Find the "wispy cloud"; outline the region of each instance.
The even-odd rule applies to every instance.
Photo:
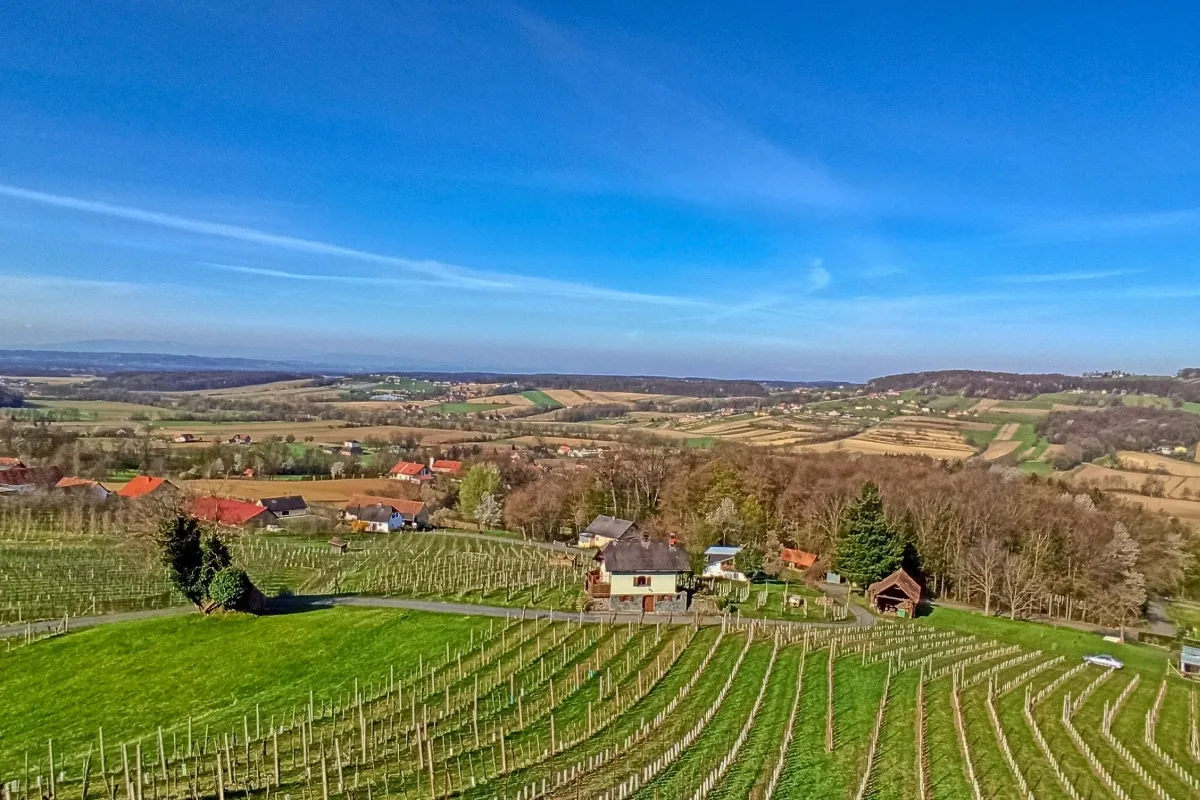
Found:
[[[1176,229],[1200,229],[1200,208],[1185,208],[1153,211],[1072,216],[1027,224],[1019,228],[1016,233],[1018,238],[1037,241],[1083,241],[1132,237]]]
[[[1016,274],[992,276],[988,279],[998,283],[1011,284],[1042,284],[1055,283],[1082,282],[1107,279],[1140,273],[1142,270],[1094,270],[1092,271],[1071,271],[1048,273],[1038,273]]]
[[[568,30],[527,10],[509,7],[509,15],[527,42],[582,101],[570,124],[582,133],[581,147],[600,147],[602,157],[622,166],[634,182],[636,191],[658,193],[710,206],[753,206],[778,211],[812,210],[839,211],[860,207],[863,197],[816,160],[793,151],[716,108],[702,102],[650,76],[618,54],[588,46]]]
[[[819,258],[812,261],[809,271],[809,292],[816,292],[828,287],[832,281],[832,276],[829,270],[825,267],[822,259]]]
[[[245,227],[193,219],[127,206],[37,191],[0,184],[0,196],[58,208],[98,215],[204,236],[243,242],[264,247],[377,265],[400,270],[426,284],[474,291],[535,294],[542,296],[587,299],[633,304],[673,306],[705,306],[710,304],[698,299],[611,289],[587,284],[471,269],[432,260],[418,260],[361,250],[309,239],[275,234]],[[223,265],[213,265],[226,270],[280,279],[377,283],[393,280],[333,273],[305,273]]]

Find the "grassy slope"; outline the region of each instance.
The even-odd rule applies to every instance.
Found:
[[[204,618],[197,615],[124,624],[83,631],[0,655],[0,684],[3,688],[4,713],[0,715],[0,773],[11,770],[27,751],[38,757],[53,736],[57,752],[70,756],[93,741],[98,727],[104,726],[106,743],[151,732],[158,726],[185,731],[189,713],[200,736],[206,723],[229,722],[249,713],[252,725],[256,702],[264,715],[290,713],[293,704],[305,702],[310,690],[319,698],[338,696],[358,679],[364,683],[385,677],[393,665],[398,677],[415,668],[419,656],[443,655],[446,641],[466,647],[470,629],[487,632],[485,619],[397,611],[339,608],[298,614],[254,618],[242,616]]]

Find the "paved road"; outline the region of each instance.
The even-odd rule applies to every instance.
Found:
[[[460,615],[590,622],[647,622],[651,623],[715,625],[722,623],[722,616],[668,615],[605,614],[570,612],[541,609],[519,609],[472,604],[398,598],[346,595],[327,595],[323,596],[300,596],[272,600],[271,610],[277,613],[298,613],[308,610],[340,606],[387,608]],[[100,625],[192,613],[190,606],[72,618],[67,629],[72,630]],[[35,635],[60,631],[63,623],[58,620],[18,625],[0,626],[0,639],[25,635],[29,630]],[[855,625],[871,626],[876,619],[866,610],[851,604],[850,609],[855,614]],[[850,623],[808,623],[812,628],[845,627]],[[790,620],[759,620],[760,625],[793,624]],[[836,587],[831,587],[836,591],[827,593],[837,598]]]

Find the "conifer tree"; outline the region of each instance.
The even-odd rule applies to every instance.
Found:
[[[886,518],[878,487],[872,483],[866,483],[855,501],[847,507],[841,518],[834,568],[846,579],[864,588],[888,575],[900,566],[904,555],[904,542]]]

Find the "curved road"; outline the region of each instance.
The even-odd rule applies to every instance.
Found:
[[[518,616],[527,619],[548,619],[556,621],[611,622],[651,622],[655,623],[716,625],[723,621],[723,616],[606,614],[537,609],[520,609],[473,604],[399,598],[348,595],[314,595],[272,600],[270,610],[279,613],[293,613],[336,606],[387,608],[473,616],[506,617]],[[67,622],[66,631],[123,622],[193,613],[194,609],[189,606],[174,607],[73,618]],[[0,639],[26,635],[38,636],[46,633],[65,632],[62,619],[37,622],[0,626]],[[852,603],[849,607],[855,618],[854,623],[806,623],[813,627],[872,626],[876,620],[868,611]],[[845,601],[845,587],[820,585],[826,594],[840,601]],[[759,624],[774,625],[793,624],[786,620],[758,620]]]

